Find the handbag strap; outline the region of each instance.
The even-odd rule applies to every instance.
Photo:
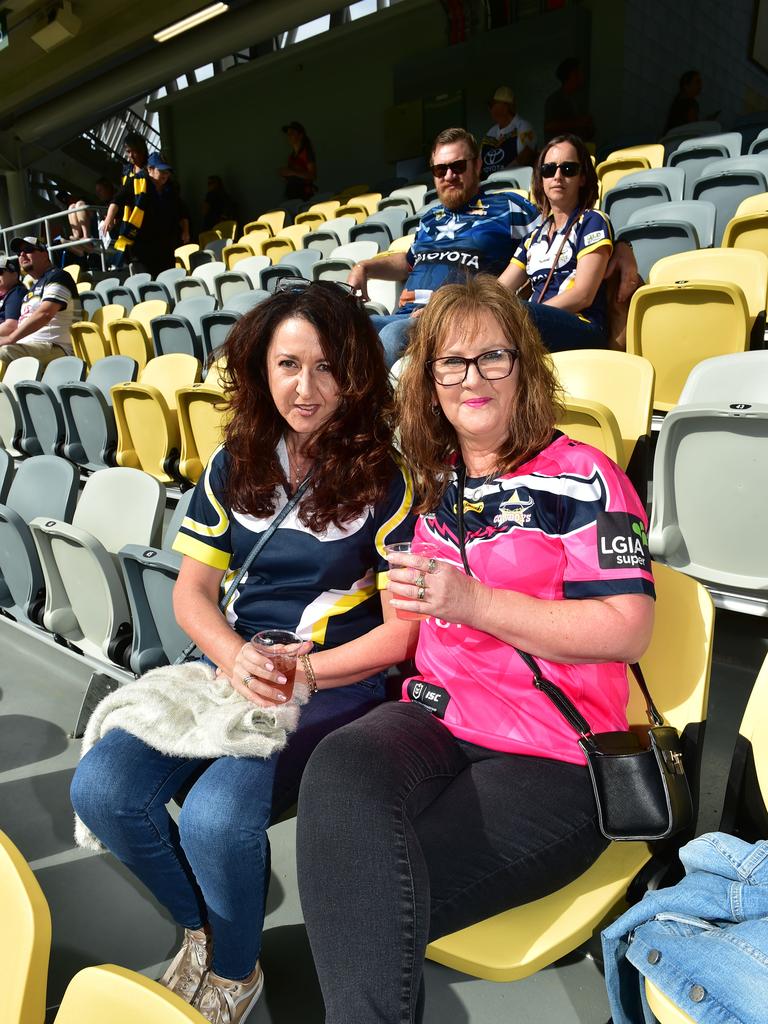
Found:
[[[527,652],[511,645],[523,662],[533,674],[533,685],[548,697],[555,707],[582,739],[589,741],[593,735],[590,725],[563,691],[554,683],[543,676],[540,666],[534,657]],[[457,529],[459,545],[463,566],[468,576],[474,576],[468,562],[466,551],[466,533],[464,519],[464,492],[466,476],[466,467],[461,463],[457,470],[458,486],[457,509]],[[647,717],[653,726],[664,726],[664,721],[653,701],[639,664],[632,662],[629,666],[645,699]]]
[[[540,304],[545,295],[557,266],[565,244],[573,224],[581,213],[581,209],[577,208],[569,218],[563,229],[561,240],[555,256],[544,283],[537,296],[531,296],[530,303]],[[539,237],[544,228],[544,224],[539,230]]]
[[[298,504],[311,482],[311,472],[309,472],[285,505],[277,514],[268,528],[261,533],[224,593],[218,604],[220,611],[225,612],[243,578],[258,555],[284,520]],[[175,660],[173,664],[182,664],[197,645],[193,642],[189,643]]]

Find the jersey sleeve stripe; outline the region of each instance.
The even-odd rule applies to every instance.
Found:
[[[385,521],[376,533],[375,542],[376,549],[382,558],[386,558],[385,546],[387,535],[403,522],[409,513],[413,504],[414,496],[414,486],[411,474],[402,459],[398,457],[397,464],[405,484],[403,497],[398,508],[389,519]]]
[[[226,571],[229,567],[231,555],[227,552],[222,551],[186,534],[179,532],[172,545],[173,550],[193,558],[197,561],[216,569]]]
[[[583,248],[577,253],[576,257],[577,261],[585,255],[590,253],[602,247],[607,246],[611,249],[613,248],[613,243],[610,238],[605,238],[589,246]]]

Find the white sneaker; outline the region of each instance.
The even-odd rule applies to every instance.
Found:
[[[258,1000],[263,990],[264,978],[258,961],[250,977],[237,982],[220,977],[210,970],[205,974],[192,1004],[211,1024],[241,1024]]]
[[[182,945],[158,983],[170,989],[188,1003],[192,1003],[210,963],[211,941],[203,928],[195,930],[185,929]]]

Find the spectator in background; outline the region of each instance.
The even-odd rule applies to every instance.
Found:
[[[18,325],[22,303],[26,294],[26,288],[20,283],[20,272],[18,260],[3,254],[0,258],[0,338],[7,337],[15,331]]]
[[[160,153],[153,153],[148,157],[147,166],[148,183],[146,191],[142,224],[132,248],[132,259],[154,277],[163,270],[175,266],[175,250],[179,245],[188,243],[190,239],[188,212],[180,196],[176,183],[172,181],[172,166],[165,161]]]
[[[212,230],[220,221],[231,220],[237,220],[237,214],[236,205],[230,195],[225,191],[221,177],[217,175],[210,175],[207,182],[207,191],[203,202],[202,211],[203,215],[202,226],[203,231]]]
[[[530,124],[517,115],[515,95],[509,86],[500,86],[495,92],[489,103],[489,111],[494,123],[488,130],[481,143],[482,177],[487,177],[489,173],[507,168],[532,165],[535,155],[535,135]]]
[[[103,176],[95,182],[94,189],[97,202],[109,210],[110,206],[114,204],[115,190],[113,183]],[[106,216],[105,219],[99,223],[99,233],[103,244],[108,248],[117,240],[119,232],[119,223],[115,220],[112,221],[109,231],[105,230],[106,220]]]
[[[308,199],[317,191],[316,178],[318,173],[314,148],[301,123],[293,121],[283,126],[282,130],[286,135],[291,148],[287,163],[278,172],[285,180],[285,199]]]
[[[68,273],[52,265],[45,243],[35,236],[13,238],[10,249],[18,257],[21,272],[32,276],[33,284],[22,301],[17,327],[10,334],[0,337],[0,362],[7,363],[24,356],[33,356],[45,365],[57,358],[72,354],[70,330],[73,321],[80,318],[81,307],[76,285]]]
[[[700,120],[698,97],[702,90],[702,77],[698,70],[692,69],[685,72],[681,77],[679,83],[679,89],[670,106],[664,131],[664,135],[675,127]]]
[[[103,233],[111,234],[114,225],[119,224],[118,235],[115,245],[119,255],[114,265],[119,266],[129,257],[143,223],[147,199],[148,176],[147,171],[148,151],[146,141],[138,133],[130,132],[126,135],[124,146],[127,161],[122,180],[122,187],[109,206],[102,228]]]
[[[545,138],[548,140],[556,135],[565,134],[575,134],[587,141],[594,139],[594,123],[592,117],[584,108],[584,101],[579,99],[585,84],[585,78],[582,64],[578,57],[569,57],[562,61],[556,69],[556,76],[561,83],[560,87],[547,98],[545,104]]]

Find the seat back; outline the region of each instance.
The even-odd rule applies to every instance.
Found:
[[[181,388],[190,385],[200,380],[201,366],[199,360],[189,354],[177,353],[173,353],[153,358],[139,374],[138,384],[156,389],[163,397],[169,408],[176,408],[176,392]]]
[[[144,272],[140,272],[128,276],[124,282],[124,286],[129,289],[133,296],[136,303],[142,302],[142,297],[140,293],[140,286],[147,284],[151,281],[151,274]]]
[[[79,297],[83,313],[84,319],[92,319],[94,314],[99,308],[105,304],[102,296],[94,290],[86,289],[79,291]]]
[[[714,245],[719,245],[728,221],[732,219],[741,201],[749,196],[768,191],[768,157],[758,155],[716,160],[707,166],[693,185],[692,199],[706,199],[714,203],[717,210]]]
[[[74,356],[67,356],[48,363],[40,382],[18,382],[17,395],[23,425],[21,447],[28,455],[47,454],[60,454],[60,446],[64,443],[65,423],[58,388],[63,384],[84,380],[86,366],[82,360]]]
[[[131,542],[157,544],[161,536],[165,493],[164,488],[149,474],[133,468],[113,467],[94,473],[86,480],[72,520],[73,526],[90,534],[110,553],[116,554],[123,545]]]
[[[262,289],[254,289],[252,291],[236,295],[229,298],[226,311],[245,315],[266,299],[270,298],[270,293]]]
[[[215,261],[211,261],[202,266],[197,267],[194,272],[194,277],[203,283],[209,294],[215,295],[215,278],[220,274],[225,272],[227,268],[224,262]]]
[[[664,162],[664,147],[659,143],[650,143],[624,147],[609,153],[607,159],[612,160],[626,158],[640,157],[648,160],[651,169],[661,168]]]
[[[655,264],[666,257],[695,250],[698,245],[698,237],[694,226],[685,220],[662,220],[655,221],[641,221],[628,224],[617,233],[616,240],[631,243],[641,280],[648,280]],[[637,217],[642,217],[646,210],[640,210]]]
[[[601,196],[605,194],[612,188],[625,176],[633,171],[650,168],[650,163],[646,157],[637,156],[630,156],[604,160],[596,166],[596,170]]]
[[[751,143],[748,151],[750,155],[755,155],[767,152],[768,150],[768,128],[763,128],[757,135]]]
[[[605,404],[592,400],[579,398],[566,394],[563,399],[563,410],[557,421],[556,426],[574,440],[587,444],[603,452],[617,464],[621,464],[623,457],[622,439],[617,422],[611,410]]]
[[[173,292],[173,286],[175,282],[187,276],[187,270],[183,267],[173,267],[165,270],[156,275],[155,280],[166,287],[171,292]]]
[[[656,374],[654,408],[665,411],[675,406],[691,368],[702,359],[711,356],[746,350],[749,345],[751,322],[743,292],[733,284],[691,280],[669,285],[651,285],[642,287],[632,296],[627,325],[627,352],[645,357],[653,364]]]
[[[174,993],[158,983],[132,971],[112,964],[86,968],[75,975],[68,985],[55,1019],[55,1024],[103,1024],[108,1021],[112,1024],[184,1024],[200,1024],[201,1018],[199,1013]]]
[[[739,404],[747,408],[754,402],[763,403],[768,395],[768,350],[743,352],[706,359],[694,366],[689,375],[679,399],[678,405],[691,403],[729,406]]]
[[[768,296],[768,255],[741,249],[714,248],[670,256],[654,265],[650,275],[650,284],[669,284],[688,279],[718,282],[727,282],[742,288],[752,320],[765,313]]]
[[[186,318],[197,336],[201,335],[200,323],[202,316],[213,311],[216,306],[216,300],[214,296],[208,295],[204,295],[179,302],[174,308],[173,315]]]
[[[734,217],[727,223],[722,240],[722,246],[730,248],[741,248],[749,250],[756,250],[768,255],[768,210],[761,213]]]
[[[104,277],[93,285],[93,289],[102,299],[105,305],[108,301],[108,293],[114,288],[119,287],[121,283],[119,277]],[[81,294],[81,302],[82,300],[82,293]]]
[[[91,318],[91,322],[98,327],[103,330],[107,323],[125,317],[125,307],[117,303],[111,303],[100,307],[96,310]],[[147,277],[150,275],[138,275]]]
[[[639,440],[650,436],[655,376],[653,365],[646,359],[633,355],[605,350],[573,350],[553,354],[552,359],[561,384],[568,395],[602,403],[609,407],[617,422],[621,439],[619,464],[626,470]]]
[[[239,314],[232,312],[228,309],[222,309],[204,315],[201,319],[201,326],[203,342],[203,350],[207,360],[212,357],[226,340],[230,330],[239,318]],[[246,291],[230,293],[229,299],[233,300],[236,296],[249,293],[250,289]]]
[[[340,244],[346,244],[349,240],[350,229],[357,224],[356,218],[349,216],[337,216],[326,221],[324,225],[306,237],[304,248],[319,248],[323,252],[322,243],[330,240],[334,242],[332,248]]]
[[[124,311],[124,315],[130,315],[132,309],[136,300],[131,290],[123,286],[117,286],[109,289],[106,294],[105,301],[111,305],[120,305]]]
[[[254,288],[261,288],[261,272],[272,265],[269,256],[259,255],[254,256],[250,255],[237,262],[237,273],[244,274],[250,279],[251,283]]]
[[[246,274],[233,271],[228,271],[217,276],[214,283],[216,298],[220,308],[225,307],[228,297],[252,290],[253,286],[250,279]],[[205,314],[206,317],[211,314]]]
[[[181,444],[179,471],[183,477],[193,483],[197,482],[210,457],[223,440],[223,432],[229,412],[225,407],[222,390],[215,371],[210,373],[203,384],[197,384],[179,390],[177,397]]]
[[[633,172],[623,177],[618,183],[603,196],[602,208],[611,221],[616,232],[628,223],[630,215],[646,206],[655,205],[665,201],[677,201],[682,200],[686,174],[679,168],[654,168]]]
[[[86,366],[91,366],[97,361],[110,354],[110,345],[100,327],[89,321],[79,321],[72,324],[70,331],[70,337],[74,354],[84,362]],[[123,312],[122,307],[114,307]]]
[[[6,368],[2,381],[2,386],[11,392],[15,392],[15,385],[21,380],[40,380],[44,368],[36,358],[31,356],[24,356],[11,362]]]
[[[695,228],[699,248],[707,248],[713,245],[716,214],[714,204],[704,200],[696,201],[672,201],[653,204],[631,214],[628,221],[628,225],[668,222],[688,222]]]
[[[7,1024],[41,1024],[45,1017],[47,976],[51,944],[51,918],[47,902],[37,879],[21,853],[5,833],[0,832],[0,904],[3,908],[3,926],[0,930],[0,1018]]]
[[[733,132],[683,140],[668,158],[669,166],[679,167],[686,172],[685,200],[692,198],[694,182],[699,178],[704,169],[716,160],[739,156],[741,152],[741,135],[737,132]]]
[[[17,468],[5,503],[26,522],[39,516],[43,516],[70,521],[74,512],[79,478],[78,470],[65,459],[49,455],[39,455],[22,461]]]
[[[174,253],[177,267],[182,268],[188,273],[190,269],[189,258],[192,253],[200,251],[200,246],[194,242],[177,247]]]
[[[321,259],[321,254],[315,249],[302,249],[290,254],[281,262],[280,267],[282,271],[287,270],[291,272],[292,276],[301,277],[311,280],[313,265]]]
[[[116,429],[112,404],[111,388],[119,384],[135,380],[138,370],[137,361],[125,356],[108,356],[94,365],[85,383],[61,386],[60,391],[63,413],[66,424],[66,441],[63,451],[67,458],[93,471],[113,465],[116,442]]]
[[[14,460],[6,450],[0,447],[0,503],[4,503],[6,499],[13,477],[15,465]]]
[[[282,209],[268,211],[260,214],[258,220],[254,223],[262,223],[268,225],[274,235],[281,231],[285,223],[286,217],[286,211]],[[247,224],[244,230],[247,230],[248,226]]]
[[[188,299],[205,296],[209,293],[207,288],[203,281],[194,276],[188,276],[174,283],[174,292],[176,303]]]

